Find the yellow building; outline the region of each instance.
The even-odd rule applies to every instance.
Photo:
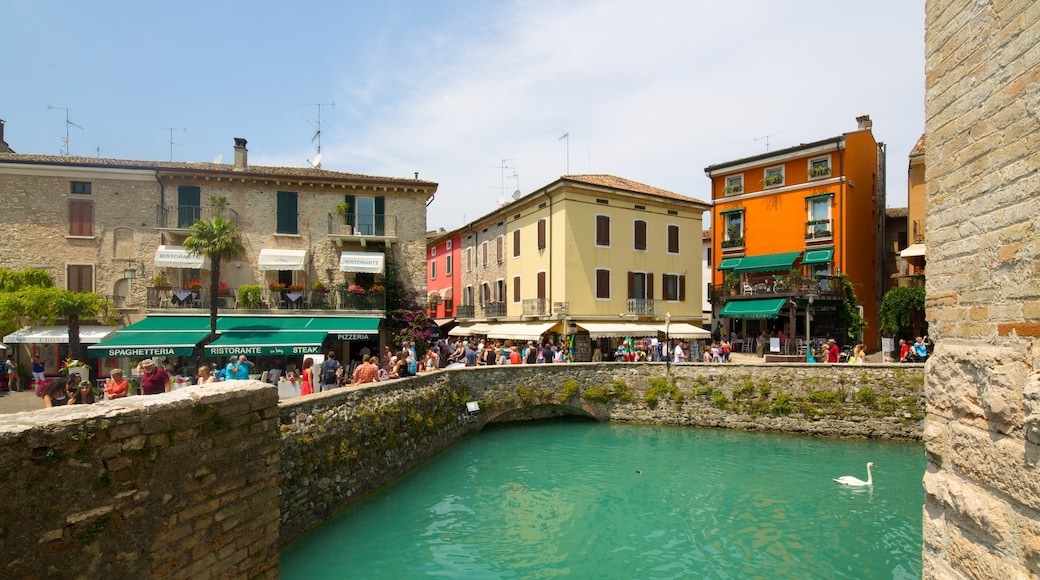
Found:
[[[588,360],[592,340],[630,336],[706,336],[702,306],[702,215],[710,206],[705,202],[615,176],[603,175],[569,175],[541,188],[458,230],[462,239],[464,257],[470,250],[474,258],[462,275],[463,303],[459,310],[461,326],[453,332],[516,340],[532,340],[552,333],[575,338],[575,360]],[[487,308],[481,301],[485,296],[504,303],[502,308]],[[495,249],[492,259],[484,260],[485,244]],[[500,262],[498,240],[503,239]],[[480,290],[501,287],[502,292]]]

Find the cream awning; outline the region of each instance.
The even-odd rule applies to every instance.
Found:
[[[203,269],[210,269],[209,260],[200,255],[191,254],[189,250],[183,246],[169,245],[160,245],[157,250],[155,255],[154,262],[155,267],[160,268]]]
[[[307,250],[275,249],[264,248],[260,250],[258,261],[258,269],[261,271],[306,270]]]
[[[656,327],[647,323],[625,322],[587,322],[577,321],[577,326],[588,331],[590,338],[621,337],[638,336],[648,336],[657,335],[658,331]]]
[[[535,321],[530,322],[513,322],[491,323],[486,325],[487,329],[485,333],[489,338],[516,340],[539,340],[543,334],[556,325],[557,321]]]
[[[908,247],[900,252],[900,256],[904,258],[911,257],[920,257],[926,255],[926,248],[925,244],[913,244]]]
[[[457,326],[448,332],[448,336],[463,336],[486,335],[488,328],[488,324],[476,323],[475,324],[463,326]]]
[[[449,287],[441,290],[441,295],[442,299],[446,301],[453,299],[453,289]]]
[[[33,344],[54,343],[68,344],[68,326],[39,326],[37,327],[27,327],[5,336],[3,340],[7,343]],[[118,329],[114,327],[106,326],[81,326],[79,332],[81,344],[94,344],[100,342]]]
[[[384,254],[377,252],[342,252],[339,266],[339,270],[343,272],[376,273],[383,273],[385,261]]]
[[[656,324],[654,325],[660,332],[665,333],[671,338],[697,339],[702,338],[710,338],[711,334],[709,331],[691,324],[683,322],[676,322],[669,325],[663,324]]]

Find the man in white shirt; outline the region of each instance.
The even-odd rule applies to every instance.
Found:
[[[681,343],[677,342],[676,343],[673,351],[674,355],[673,363],[678,363],[685,362],[685,354],[682,348]]]

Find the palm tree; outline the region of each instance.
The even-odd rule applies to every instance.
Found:
[[[208,341],[213,340],[216,335],[218,304],[216,298],[218,292],[222,261],[231,259],[245,253],[245,247],[237,241],[239,231],[233,222],[226,219],[221,215],[217,215],[210,220],[197,220],[188,228],[192,233],[184,240],[184,245],[191,254],[208,258],[211,264],[210,309],[210,326],[211,334]]]
[[[80,339],[80,323],[82,319],[93,320],[99,315],[107,315],[111,303],[99,294],[54,289],[54,295],[52,304],[53,312],[56,316],[67,320],[68,328],[68,340],[69,356],[77,360],[86,360]]]

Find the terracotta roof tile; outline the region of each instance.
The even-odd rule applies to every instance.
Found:
[[[911,151],[909,155],[911,157],[925,154],[925,136],[923,133],[922,135],[915,145]]]
[[[886,208],[885,213],[886,217],[891,218],[904,218],[908,216],[908,207],[897,207],[893,208],[889,207],[891,208]]]
[[[616,176],[601,174],[587,174],[585,175],[564,175],[561,179],[568,181],[574,181],[608,188],[621,189],[633,192],[687,202],[707,203],[700,200]]]

